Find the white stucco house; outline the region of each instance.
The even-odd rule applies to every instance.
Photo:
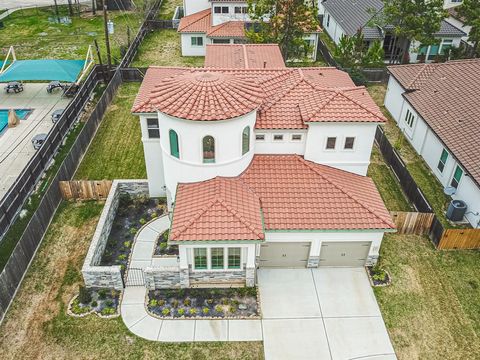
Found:
[[[385,59],[390,59],[391,54],[398,55],[406,39],[399,39],[395,40],[395,36],[392,32],[392,27],[388,26],[383,27],[376,25],[370,23],[375,14],[381,12],[383,7],[383,2],[380,0],[360,0],[356,1],[346,0],[324,0],[319,2],[319,13],[323,15],[323,28],[336,44],[339,44],[340,40],[343,35],[348,36],[352,36],[361,31],[364,36],[364,40],[370,45],[375,41],[380,41],[383,47],[385,54]],[[448,48],[453,47],[458,47],[462,38],[466,35],[465,32],[458,28],[453,23],[443,20],[439,31],[435,34],[435,38],[439,40],[436,45],[424,46],[418,42],[411,42],[409,49],[408,58],[410,63],[435,61],[437,57],[443,55]]]
[[[180,21],[178,31],[181,35],[181,42],[182,56],[205,56],[207,44],[239,44],[247,42],[245,32],[245,28],[251,21],[247,11],[248,6],[246,1],[234,0],[184,0],[184,8],[185,15]],[[316,61],[319,28],[317,32],[305,34],[304,39],[308,42],[312,49],[312,53],[310,57]]]
[[[384,117],[364,87],[357,87],[346,73],[333,68],[225,69],[201,69],[149,67],[132,109],[140,120],[150,196],[166,196],[171,214],[169,243],[179,246],[179,268],[184,286],[239,282],[250,287],[255,284],[256,269],[262,267],[366,266],[376,263],[384,233],[395,231],[395,226],[372,180],[366,177],[376,126],[384,122]]]
[[[475,229],[480,226],[480,152],[478,147],[480,110],[479,98],[480,88],[480,59],[454,61],[438,64],[422,64],[393,66],[388,68],[390,75],[384,104],[412,146],[421,155],[436,177],[444,187],[455,187],[456,191],[452,198],[465,201],[468,207],[465,217]]]
[[[471,46],[473,46],[473,43],[469,42],[468,39],[472,27],[468,25],[465,25],[465,20],[459,15],[458,10],[461,5],[461,2],[457,2],[454,6],[450,6],[447,10],[449,15],[446,19],[447,23],[448,22],[459,29],[460,29],[466,34],[461,38],[462,42],[469,44]]]

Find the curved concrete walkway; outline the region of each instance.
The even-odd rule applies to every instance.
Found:
[[[142,286],[129,286],[128,274],[121,305],[121,314],[124,322],[131,332],[138,336],[150,340],[172,342],[213,341],[259,341],[263,339],[260,320],[164,320],[153,317],[146,311],[145,304],[148,289]],[[165,215],[149,223],[137,234],[130,259],[129,268],[138,268],[142,269],[156,265],[156,261],[153,256],[156,240],[161,233],[170,227],[170,219]],[[178,265],[175,258],[172,265]]]

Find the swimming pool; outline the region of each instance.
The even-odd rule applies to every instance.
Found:
[[[8,124],[8,114],[9,110],[7,109],[0,109],[0,134],[7,128]],[[26,117],[30,114],[32,110],[30,109],[15,109],[15,111],[18,117],[22,120],[26,119]]]

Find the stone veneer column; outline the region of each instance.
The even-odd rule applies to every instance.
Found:
[[[245,277],[246,283],[246,287],[254,287],[255,285],[255,268],[246,268],[246,273]]]
[[[319,256],[309,256],[307,263],[307,268],[317,268],[319,265]]]
[[[379,255],[377,254],[370,254],[372,255],[368,255],[365,266],[372,266],[376,265],[377,261],[378,261]]]
[[[180,287],[182,288],[186,288],[190,287],[189,273],[189,269],[187,268],[181,268],[180,271]]]

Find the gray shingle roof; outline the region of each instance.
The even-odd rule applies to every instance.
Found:
[[[345,32],[347,36],[352,36],[356,34],[359,29],[367,24],[372,17],[372,14],[382,9],[384,3],[380,0],[325,0],[322,4],[327,11],[335,20]],[[364,27],[362,31],[366,40],[373,39],[379,39],[383,38],[381,30],[377,27]]]
[[[356,34],[359,29],[362,28],[362,32],[366,40],[383,39],[383,31],[378,27],[373,27],[365,26],[370,20],[374,14],[383,8],[383,2],[380,0],[325,0],[321,3],[327,11],[335,20],[348,36],[352,36]],[[464,32],[444,20],[442,20],[440,31],[436,33],[435,36],[461,37],[466,35]]]

